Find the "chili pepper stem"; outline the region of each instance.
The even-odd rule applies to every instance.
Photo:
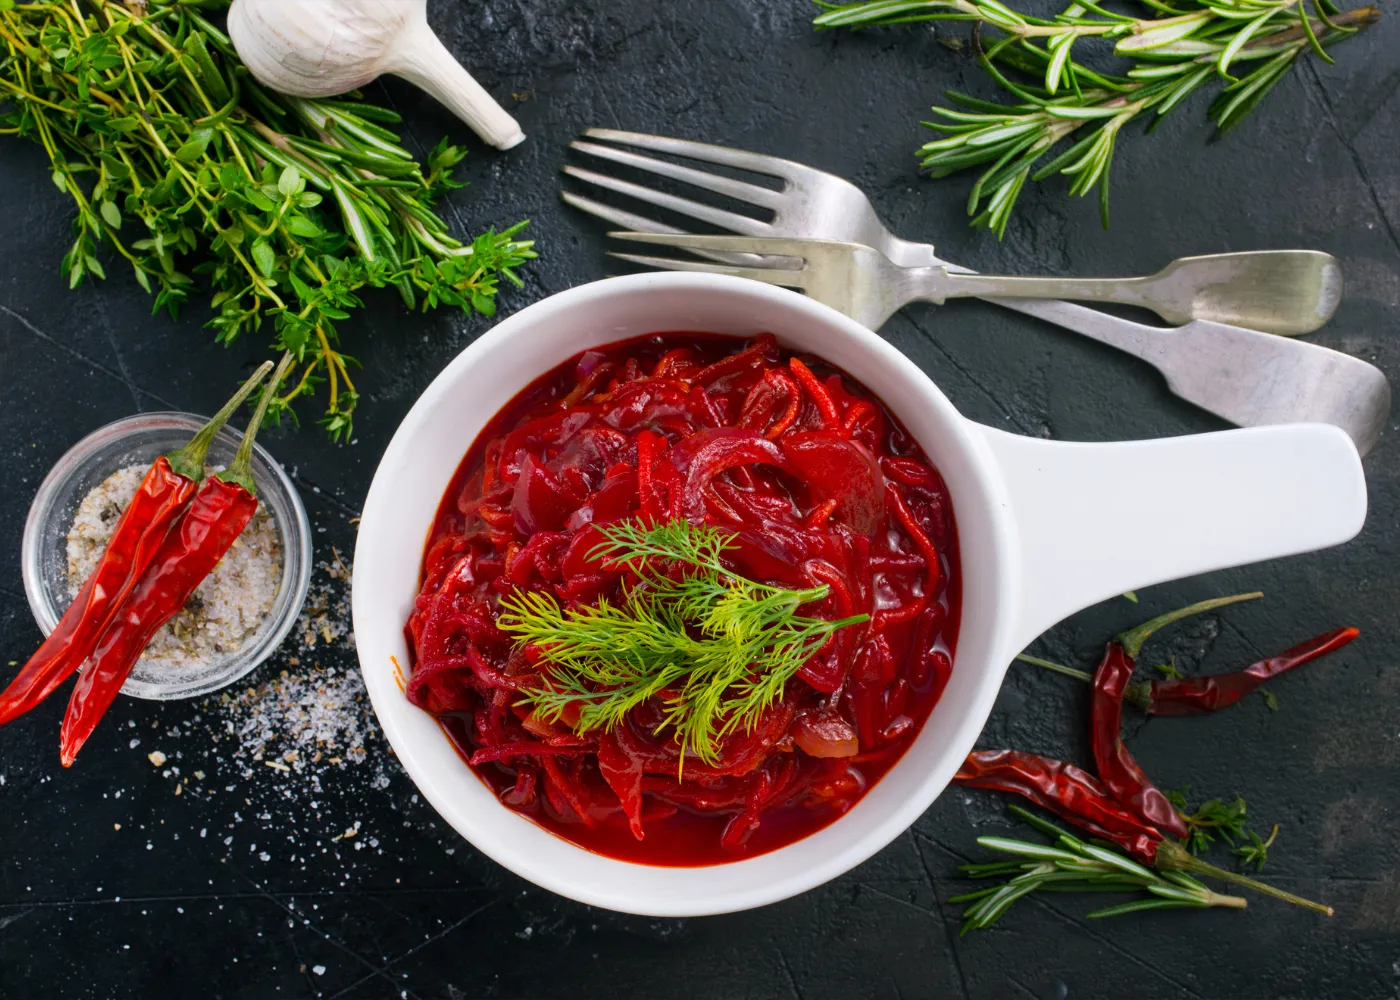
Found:
[[[251,463],[254,440],[270,404],[294,359],[289,350],[284,354],[271,379],[266,385],[233,460],[227,468],[216,477],[222,480],[239,485],[255,496],[256,490]]]
[[[264,362],[242,386],[238,391],[195,435],[185,446],[166,455],[167,461],[175,472],[195,482],[201,481],[204,477],[204,463],[209,448],[214,438],[272,368],[272,362]]]
[[[1136,658],[1147,638],[1157,630],[1184,618],[1235,603],[1264,597],[1263,592],[1252,592],[1207,600],[1164,614],[1120,635],[1117,639],[1129,657]]]
[[[1216,878],[1295,905],[1329,916],[1335,915],[1332,907],[1305,899],[1249,877],[1218,867],[1195,857],[1179,844],[1168,839],[1158,846],[1154,867],[1160,870],[1179,870]]]
[[[1124,700],[1133,705],[1145,714],[1149,713],[1152,706],[1152,688],[1150,680],[1129,685],[1124,694]]]
[[[1091,684],[1094,676],[1088,672],[1026,654],[1018,654],[1014,659]],[[1129,685],[1125,692],[1124,699],[1145,713],[1149,711],[1151,704],[1151,682],[1140,682]]]

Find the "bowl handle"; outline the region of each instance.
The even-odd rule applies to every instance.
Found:
[[[1367,495],[1360,459],[1352,442],[1342,430],[1320,423],[1244,429],[1147,441],[1098,444],[1054,442],[977,427],[1004,475],[1020,551],[1021,606],[1017,624],[1017,649],[1075,611],[1130,590],[1191,575],[1337,545],[1357,535],[1366,517]]]

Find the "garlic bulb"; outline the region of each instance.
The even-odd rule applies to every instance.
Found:
[[[228,31],[239,54],[257,81],[281,93],[302,97],[329,97],[362,87],[386,72],[399,75],[425,90],[468,124],[483,140],[500,149],[512,148],[526,138],[517,123],[450,54],[426,21],[426,0],[234,0],[228,14]]]

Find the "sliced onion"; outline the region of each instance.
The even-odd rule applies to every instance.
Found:
[[[855,756],[859,751],[859,741],[855,728],[835,711],[822,714],[804,714],[795,719],[790,732],[799,749],[811,756],[821,758],[841,758]]]

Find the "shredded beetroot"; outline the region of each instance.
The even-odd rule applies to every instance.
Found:
[[[959,618],[960,579],[951,503],[939,474],[878,398],[818,358],[786,354],[768,334],[741,345],[731,338],[689,333],[654,335],[586,352],[535,381],[499,413],[474,441],[445,496],[425,549],[421,590],[406,628],[415,660],[406,696],[437,717],[471,767],[505,803],[561,836],[602,854],[655,865],[705,865],[752,856],[803,838],[843,814],[895,763],[916,736],[948,680]],[[604,536],[594,526],[634,517],[653,523],[678,517],[723,528],[736,537],[727,558],[733,571],[762,582],[789,587],[828,586],[829,597],[801,613],[831,619],[865,613],[870,622],[838,631],[809,660],[752,730],[731,734],[712,763],[682,757],[656,703],[642,705],[610,732],[574,733],[569,716],[547,723],[520,704],[519,690],[543,683],[536,650],[516,647],[495,625],[503,593],[543,591],[567,607],[620,598],[629,570],[590,557]]]

